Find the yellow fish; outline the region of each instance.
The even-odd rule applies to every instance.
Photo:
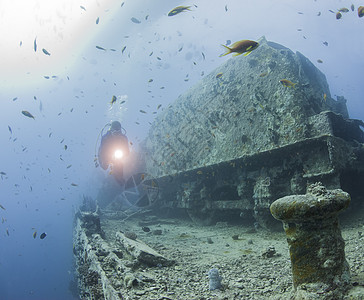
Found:
[[[268,72],[264,72],[260,74],[259,77],[264,77],[269,74],[268,73]]]
[[[176,7],[169,12],[168,15],[169,16],[174,16],[182,12],[187,10],[192,11],[189,8],[192,6],[179,6],[177,7]]]
[[[112,105],[116,102],[117,98],[115,95],[113,95],[111,100],[110,103]]]
[[[259,43],[254,41],[248,40],[242,40],[234,43],[229,47],[225,45],[221,45],[227,49],[227,52],[219,56],[221,57],[229,54],[234,52],[235,54],[232,56],[236,56],[245,53],[244,56],[246,56],[248,55],[259,46]]]
[[[280,83],[286,87],[292,88],[293,87],[298,83],[294,83],[289,80],[285,79],[281,79],[283,80],[280,80]]]
[[[349,9],[345,7],[342,8],[337,11],[345,13],[349,12]]]
[[[358,15],[360,18],[364,16],[364,6],[359,6],[358,9]]]
[[[217,78],[217,79],[223,76],[223,73],[221,72],[217,74],[216,75],[215,77]]]

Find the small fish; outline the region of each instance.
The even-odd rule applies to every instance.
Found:
[[[142,229],[144,232],[150,232],[150,228],[146,226],[143,226]]]
[[[342,14],[339,12],[337,12],[336,15],[336,19],[341,19],[342,18]]]
[[[349,9],[345,7],[340,9],[337,11],[345,13],[349,12]]]
[[[23,110],[22,113],[24,116],[35,119],[35,118],[30,112]]]
[[[269,72],[264,72],[260,74],[259,73],[259,77],[264,77],[269,74],[267,73]]]
[[[321,14],[321,12],[318,12],[317,16],[320,16]]]
[[[234,56],[236,56],[244,53],[244,57],[248,55],[259,46],[259,43],[254,41],[248,40],[242,40],[236,42],[230,47],[223,45],[221,45],[227,49],[227,52],[223,54],[220,55],[220,57],[227,55],[234,52],[235,53]]]
[[[19,98],[17,97],[16,97],[11,100],[14,101],[15,101]]]
[[[148,20],[149,16],[150,15],[146,15],[145,18],[145,20]]]
[[[202,52],[203,59],[205,60],[205,54]]]
[[[160,104],[157,106],[157,110],[163,105],[161,104]]]
[[[317,61],[318,63],[322,63],[324,62],[320,59],[318,59]]]
[[[217,74],[216,74],[215,78],[217,79],[222,77],[223,75],[223,73],[221,72]]]
[[[99,17],[97,17],[96,22],[96,24],[99,24]]]
[[[326,46],[328,46],[328,42],[326,41],[325,41],[322,43]]]
[[[324,92],[323,99],[326,103],[327,96],[326,92],[325,94]]]
[[[336,14],[335,13],[334,11],[330,9],[329,12]]]
[[[51,55],[47,50],[43,48],[42,50],[44,54],[50,56]]]
[[[9,237],[9,234],[10,236],[8,228],[6,228],[6,233]]]
[[[72,183],[71,182],[71,186],[78,186],[78,184]]]
[[[122,49],[122,54],[123,54],[126,48],[126,47],[125,45]]]
[[[68,146],[66,145],[64,145],[64,150],[67,150]]]
[[[227,5],[225,5],[225,6],[225,10],[227,13],[228,9]]]
[[[47,76],[44,76],[45,79],[49,79],[51,77]]]
[[[141,22],[141,21],[134,17],[132,17],[131,20],[133,23],[140,24]]]
[[[36,52],[37,51],[37,47],[36,38],[34,40],[34,51]]]
[[[12,134],[12,130],[10,126],[8,124],[8,129],[11,134]]]
[[[86,8],[84,6],[80,6],[80,8],[84,10],[85,12],[86,10]]]
[[[34,231],[33,236],[34,240],[35,239],[37,235],[37,231]]]
[[[153,79],[149,79],[148,82],[149,83],[153,82]]]
[[[117,98],[115,95],[113,95],[111,100],[110,103],[112,105],[116,102]]]
[[[351,4],[351,10],[354,11],[355,7],[354,8],[354,4]]]
[[[168,16],[174,16],[184,11],[191,11],[190,8],[192,6],[177,6],[168,13]]]
[[[0,204],[0,208],[4,210],[6,210],[5,207]]]
[[[139,110],[140,112],[146,114],[147,112],[143,110]]]
[[[0,170],[0,175],[4,175],[5,177],[6,173],[2,171],[1,171]]]
[[[72,165],[68,165],[66,168],[68,169],[72,167]]]
[[[20,41],[19,45],[21,48],[22,44],[22,41]]]
[[[364,16],[364,6],[359,6],[358,9],[358,15],[360,18]]]
[[[126,2],[122,2],[120,7],[124,7],[123,6],[125,3]]]
[[[285,79],[281,79],[283,80],[280,80],[280,83],[286,87],[292,88],[293,87],[298,83],[294,83],[289,80]]]
[[[44,231],[40,236],[40,239],[44,239],[47,235]]]
[[[101,50],[106,51],[106,49],[100,46],[96,46],[97,49]]]

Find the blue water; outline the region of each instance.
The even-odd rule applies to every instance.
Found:
[[[0,203],[6,210],[0,209],[0,271],[0,299],[74,299],[69,290],[69,282],[74,279],[72,260],[72,228],[73,214],[84,194],[95,198],[105,174],[94,166],[95,144],[100,131],[106,123],[118,117],[126,131],[135,151],[145,136],[154,117],[187,89],[231,56],[219,57],[227,40],[258,39],[264,35],[267,39],[284,45],[305,55],[326,75],[333,96],[342,94],[347,100],[350,117],[364,120],[363,88],[364,84],[364,42],[363,38],[364,18],[358,18],[357,11],[360,1],[319,0],[315,1],[268,0],[256,1],[229,0],[197,1],[134,0],[116,1],[67,1],[55,8],[50,7],[48,1],[34,0],[25,13],[16,4],[22,1],[3,1],[0,6],[2,44],[0,48],[0,129],[1,153],[0,172],[6,172],[0,179]],[[191,10],[172,17],[166,15],[171,9],[179,5],[191,5]],[[339,21],[329,10],[336,11],[342,7],[349,7],[353,2],[355,12],[344,13]],[[118,103],[111,107],[110,102],[113,95],[118,96]],[[29,111],[36,119],[22,115],[23,110]],[[39,237],[43,231],[48,234],[42,241]],[[41,7],[46,7],[47,14],[42,13]],[[52,55],[44,55],[43,47]],[[33,231],[37,231],[37,238],[33,238]],[[34,51],[35,38],[38,50]],[[133,17],[141,21],[135,24]]]

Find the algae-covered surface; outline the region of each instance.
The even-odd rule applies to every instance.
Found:
[[[210,226],[200,226],[184,218],[163,218],[148,214],[137,214],[126,220],[107,218],[104,214],[101,218],[101,227],[105,234],[104,238],[106,243],[120,257],[118,271],[109,265],[103,270],[121,299],[285,299],[290,299],[293,293],[289,251],[284,232],[270,232],[252,227],[239,225],[233,225],[223,222]],[[342,234],[346,244],[346,257],[350,266],[352,277],[350,288],[344,299],[360,299],[364,293],[364,218],[357,212],[358,218],[348,217],[342,221]],[[130,256],[116,238],[116,233],[120,231],[145,243],[169,260],[174,260],[172,264],[147,265]],[[222,289],[210,291],[209,284],[208,271],[213,268],[217,268],[222,279]],[[107,257],[99,254],[98,259],[102,261],[107,261]],[[324,299],[324,294],[318,294],[318,299]],[[117,275],[118,281],[112,280]],[[91,246],[93,238],[89,238]]]

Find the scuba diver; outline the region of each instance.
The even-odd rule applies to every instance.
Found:
[[[128,140],[125,129],[121,127],[120,122],[114,120],[111,124],[110,129],[102,136],[100,146],[98,152],[98,160],[101,167],[106,171],[110,166],[110,173],[121,186],[125,186],[125,181],[123,177],[123,160],[129,153]],[[101,133],[102,134],[106,126],[105,126]]]

